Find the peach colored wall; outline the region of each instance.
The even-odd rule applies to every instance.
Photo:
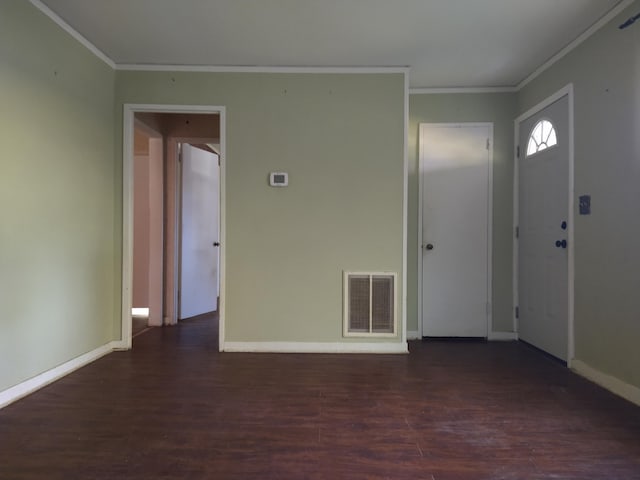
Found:
[[[162,126],[162,122],[161,118],[156,113],[148,112],[139,112],[135,114],[135,119],[143,124],[150,129],[161,134],[163,129]]]
[[[150,138],[149,143],[149,187],[148,191],[149,217],[149,239],[148,250],[149,260],[148,273],[149,305],[150,309],[149,318],[149,326],[162,326],[163,320],[163,229],[163,140],[159,138]]]
[[[134,155],[149,155],[149,137],[143,132],[136,128],[134,131]]]
[[[149,161],[148,155],[134,155],[134,240],[133,263],[133,300],[132,307],[137,308],[149,308],[149,284],[148,280],[149,262]]]
[[[134,243],[133,266],[133,307],[150,308],[149,325],[162,325],[163,280],[163,138],[150,138],[143,132],[136,130],[135,134],[136,142],[136,151],[147,151],[148,155],[134,155]]]
[[[204,138],[209,139],[214,143],[213,140],[219,141],[220,120],[218,115],[206,114],[163,114],[163,128],[167,136],[176,137]]]
[[[178,258],[179,242],[177,236],[177,229],[176,214],[179,207],[178,192],[176,186],[179,179],[177,153],[177,142],[172,139],[165,139],[166,184],[165,199],[166,214],[165,225],[165,247],[164,249],[166,265],[165,272],[165,290],[164,294],[165,302],[165,324],[173,324],[177,323],[178,301],[177,296],[173,294],[177,289],[176,277],[179,271]]]
[[[160,133],[166,137],[180,137],[203,138],[219,140],[220,120],[218,115],[206,114],[153,113],[154,112],[140,112],[135,115],[136,119],[140,121],[152,129]]]

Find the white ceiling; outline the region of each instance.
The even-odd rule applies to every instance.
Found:
[[[411,66],[410,87],[514,87],[622,1],[618,0],[110,0],[40,0],[50,9],[117,64],[138,64],[203,66],[386,67]]]

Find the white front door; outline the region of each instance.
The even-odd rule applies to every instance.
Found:
[[[569,214],[569,101],[567,94],[539,112],[521,121],[519,125],[518,196],[518,296],[519,338],[563,360],[567,361],[568,333],[568,249],[573,247],[568,244]]]
[[[183,319],[217,310],[219,246],[219,170],[218,155],[206,151],[187,144],[182,144],[182,156],[181,243],[179,318]]]
[[[490,205],[492,124],[420,124],[420,164],[422,203],[422,242],[421,246],[422,290],[422,335],[429,337],[488,337],[490,283],[489,278],[490,247],[489,242],[491,224]]]

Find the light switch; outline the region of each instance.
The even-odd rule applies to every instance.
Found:
[[[589,195],[583,195],[579,197],[579,214],[582,215],[590,215],[591,213],[591,196]]]

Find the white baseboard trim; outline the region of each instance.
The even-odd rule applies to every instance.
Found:
[[[40,374],[5,390],[0,392],[0,409],[48,385],[82,367],[110,353],[115,349],[113,345],[120,342],[111,342],[77,357],[65,363]]]
[[[113,341],[109,344],[111,348],[112,351],[124,351],[132,349],[130,348],[132,347],[128,346],[126,342],[121,340],[116,340],[118,341]]]
[[[422,339],[422,337],[419,331],[407,331],[407,340],[417,340]]]
[[[626,383],[619,379],[598,370],[577,359],[573,359],[571,363],[571,369],[578,374],[605,388],[615,394],[639,406],[640,406],[640,388]]]
[[[404,354],[408,353],[408,347],[406,343],[366,343],[344,342],[324,342],[320,343],[306,342],[224,342],[220,351],[229,352],[260,353],[362,353],[385,354]]]
[[[514,341],[518,340],[518,336],[516,332],[490,332],[488,335],[487,340],[492,341]]]

